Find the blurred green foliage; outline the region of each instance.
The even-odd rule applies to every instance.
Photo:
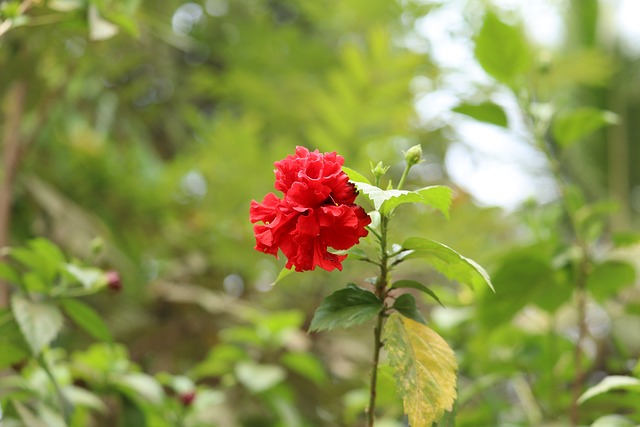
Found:
[[[450,222],[424,208],[399,212],[395,233],[402,238],[420,234],[453,247],[488,267],[497,293],[458,286],[437,273],[408,263],[398,270],[398,278],[430,284],[445,307],[439,307],[430,295],[414,294],[419,306],[427,308],[429,324],[455,349],[460,367],[455,419],[458,426],[570,426],[577,332],[576,267],[584,257],[587,274],[581,393],[609,378],[625,377],[620,387],[606,383],[580,400],[581,425],[634,425],[640,423],[634,378],[638,379],[640,294],[637,286],[638,238],[627,231],[637,224],[639,133],[638,60],[614,43],[616,33],[602,34],[606,1],[563,0],[566,41],[552,50],[533,44],[512,12],[484,2],[456,1],[465,26],[461,36],[488,77],[458,101],[440,123],[425,123],[416,111],[415,98],[443,85],[457,71],[441,67],[415,28],[424,17],[449,7],[448,2],[408,0],[397,1],[207,0],[190,2],[138,0],[0,1],[0,156],[0,246],[11,246],[10,262],[0,264],[0,278],[12,294],[0,297],[0,347],[2,422],[8,426],[66,425],[55,383],[77,409],[67,424],[75,426],[313,426],[360,425],[365,404],[370,326],[328,334],[305,334],[314,311],[327,294],[372,274],[365,265],[351,261],[342,273],[292,274],[271,287],[283,263],[254,252],[248,202],[272,190],[272,163],[292,152],[294,145],[339,151],[351,169],[364,171],[379,161],[392,166],[389,174],[397,179],[404,164],[400,151],[421,143],[427,161],[415,167],[406,185],[413,188],[449,183],[444,159],[459,117],[466,116],[492,126],[509,127],[535,145],[536,134],[552,154],[543,175],[554,172],[569,184],[553,203],[528,202],[512,213],[475,205],[471,196],[456,188]],[[379,426],[404,426],[391,375],[382,371]],[[104,292],[104,270],[116,270],[122,275],[123,293]],[[104,241],[96,251],[94,238]],[[589,249],[581,254],[577,241]]]

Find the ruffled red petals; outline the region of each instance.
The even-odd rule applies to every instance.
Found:
[[[254,232],[256,239],[256,250],[277,256],[279,248],[288,259],[286,267],[301,271],[313,270],[317,266],[329,271],[342,268],[342,261],[347,257],[329,252],[329,248],[336,250],[346,250],[358,243],[359,239],[367,235],[366,226],[372,221],[361,207],[354,204],[357,194],[355,188],[348,180],[348,176],[342,170],[344,159],[335,152],[322,154],[317,150],[310,152],[307,148],[298,146],[295,154],[275,163],[275,188],[283,193],[282,200],[272,193],[267,194],[261,203],[251,201],[250,218],[252,223],[262,223],[254,225]]]

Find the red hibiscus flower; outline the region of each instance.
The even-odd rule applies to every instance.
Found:
[[[283,193],[282,200],[272,193],[267,194],[261,204],[252,199],[250,211],[250,219],[252,223],[262,223],[254,225],[256,241],[255,249],[278,257],[278,250],[282,251],[288,260],[286,268],[294,267],[296,271],[314,270],[317,266],[329,271],[336,268],[342,270],[342,261],[347,257],[329,252],[329,248],[336,250],[345,250],[355,245],[363,237],[367,235],[366,226],[372,221],[362,208],[354,203],[357,194],[355,188],[341,168],[345,160],[335,152],[320,154],[318,150],[311,152],[304,147],[298,146],[295,154],[275,163],[275,188]]]

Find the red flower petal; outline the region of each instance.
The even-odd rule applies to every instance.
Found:
[[[276,256],[279,248],[287,258],[287,268],[294,268],[298,271],[313,270],[317,266],[329,271],[342,268],[341,262],[347,257],[329,252],[329,248],[345,250],[358,243],[359,239],[367,235],[366,226],[372,221],[362,208],[354,204],[357,193],[354,186],[349,182],[348,177],[341,169],[344,159],[335,152],[322,154],[317,150],[311,152],[304,147],[296,147],[295,154],[275,163],[275,188],[284,194],[282,200],[272,193],[267,194],[261,203],[251,201],[250,218],[252,223],[263,222],[254,226],[256,241],[255,249]]]

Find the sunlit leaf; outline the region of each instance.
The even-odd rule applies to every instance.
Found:
[[[407,203],[418,203],[431,206],[441,212],[448,218],[452,195],[452,191],[449,187],[443,186],[436,186],[426,187],[415,191],[399,190],[382,190],[381,188],[362,182],[355,182],[356,187],[371,201],[375,209],[384,214],[389,213],[399,205]]]
[[[97,5],[90,4],[88,11],[88,20],[91,40],[103,40],[108,39],[114,36],[118,33],[118,26],[108,21],[101,17]]]
[[[487,73],[503,83],[512,84],[517,77],[523,75],[529,67],[531,59],[529,45],[521,27],[507,24],[502,21],[492,12],[487,12],[481,29],[475,40],[475,55],[478,61]]]
[[[484,102],[479,104],[475,104],[463,103],[452,109],[452,111],[471,117],[479,121],[507,128],[508,124],[507,116],[502,107],[492,102]]]
[[[241,362],[236,365],[235,372],[238,379],[246,388],[255,393],[261,392],[273,387],[284,380],[286,376],[286,372],[281,366],[266,364],[257,364],[252,361],[244,361],[246,362]]]
[[[11,299],[11,306],[14,317],[19,326],[25,340],[29,345],[34,355],[39,354],[43,348],[50,344],[55,338],[62,327],[63,323],[63,317],[58,307],[48,302],[34,302],[19,294],[14,294]]]
[[[326,297],[316,311],[310,325],[309,330],[314,331],[327,330],[337,328],[346,328],[364,323],[377,315],[383,307],[383,302],[378,299],[372,292],[361,288],[353,284],[349,284],[345,289],[339,290]]]
[[[451,280],[455,280],[461,283],[472,287],[483,286],[487,286],[493,290],[494,289],[489,276],[483,268],[474,261],[463,256],[447,246],[435,241],[424,238],[413,237],[406,240],[402,246],[405,250],[413,251],[405,257],[405,259],[418,258],[425,260],[431,266]]]
[[[590,388],[584,393],[580,397],[577,402],[581,404],[594,397],[608,392],[612,390],[626,390],[640,392],[640,379],[634,378],[634,377],[614,375],[605,377],[603,380],[596,385]]]
[[[415,298],[410,294],[406,293],[401,295],[397,297],[392,307],[394,309],[404,316],[420,323],[427,324],[423,316],[417,308]]]
[[[114,381],[124,392],[132,392],[136,395],[139,396],[152,403],[158,404],[163,400],[164,392],[160,384],[151,376],[147,374],[136,372],[128,372],[121,375],[115,376]]]
[[[112,341],[111,335],[109,330],[100,316],[92,307],[76,299],[64,299],[60,301],[61,306],[64,311],[74,322],[78,326],[95,338],[99,340],[110,342]]]
[[[405,280],[399,280],[393,283],[391,287],[392,289],[405,288],[409,288],[418,290],[428,295],[435,300],[439,304],[444,307],[444,306],[438,297],[433,291],[417,281],[403,279]]]
[[[54,10],[62,12],[67,12],[78,9],[86,5],[86,0],[50,0],[46,3],[48,7]]]
[[[638,424],[634,422],[630,419],[621,415],[611,415],[603,416],[595,420],[589,427],[638,427]]]
[[[552,130],[555,138],[559,145],[563,146],[567,146],[578,141],[583,138],[590,135],[601,128],[605,126],[618,123],[618,116],[610,111],[605,111],[590,107],[583,107],[562,115],[558,115],[554,120]]]
[[[388,318],[384,328],[383,336],[390,363],[393,368],[397,383],[397,390],[403,401],[404,410],[408,417],[411,427],[430,427],[443,416],[445,411],[451,411],[456,397],[456,379],[457,364],[454,353],[445,341],[436,333],[424,325],[395,313]]]
[[[72,264],[67,264],[65,267],[68,273],[82,284],[85,289],[97,289],[106,285],[106,279],[103,271],[99,269],[90,267],[82,267]]]
[[[11,400],[12,403],[16,411],[20,418],[23,422],[25,426],[30,427],[49,427],[50,424],[33,413],[28,407],[17,400]]]

